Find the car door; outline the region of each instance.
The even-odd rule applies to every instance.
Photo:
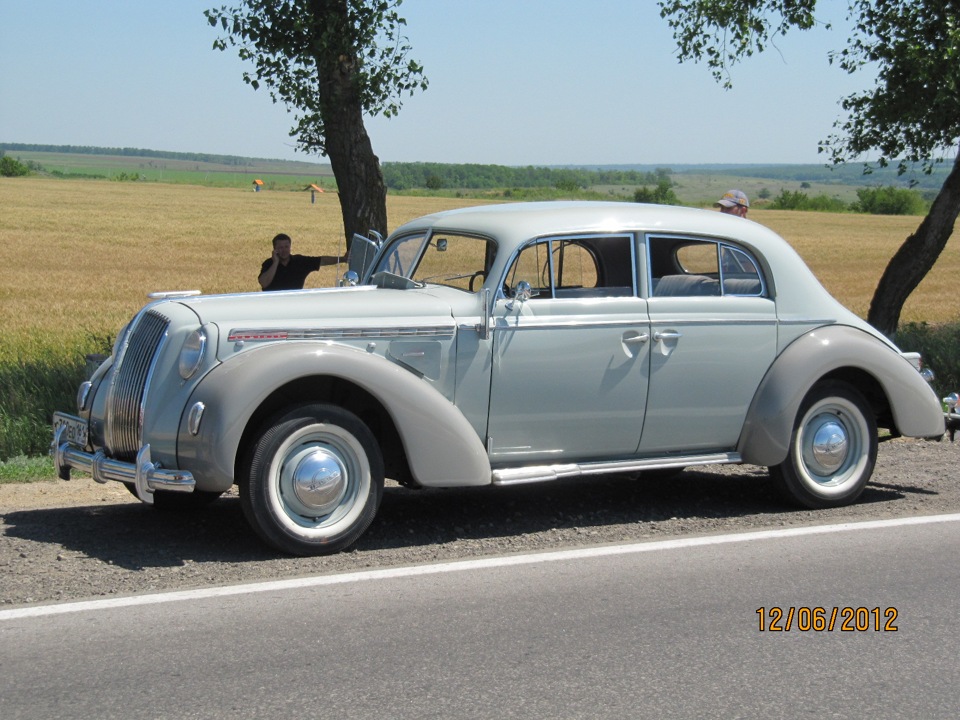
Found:
[[[649,235],[645,239],[647,270],[648,309],[651,323],[651,355],[647,413],[639,449],[644,456],[683,451],[730,450],[736,446],[753,395],[776,355],[777,327],[775,304],[756,258],[748,250],[720,240]]]
[[[524,247],[512,262],[502,284],[508,296],[497,297],[492,311],[493,355],[487,444],[493,463],[546,462],[632,455],[636,451],[643,423],[649,368],[650,329],[646,301],[638,296],[636,277],[637,245],[632,233],[540,239]]]

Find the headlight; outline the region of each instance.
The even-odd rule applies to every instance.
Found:
[[[185,341],[180,353],[179,362],[179,374],[185,380],[191,378],[196,372],[200,366],[203,358],[207,341],[206,335],[202,329],[198,329],[189,335]]]

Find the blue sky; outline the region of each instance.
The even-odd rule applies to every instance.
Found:
[[[845,2],[822,2],[824,18],[835,26],[777,39],[776,47],[733,68],[734,90],[725,90],[714,82],[706,65],[678,64],[670,30],[652,0],[405,0],[401,7],[415,59],[424,64],[430,89],[407,99],[398,117],[366,120],[374,149],[382,161],[422,161],[535,165],[577,164],[820,163],[816,143],[830,134],[841,97],[867,86],[867,78],[851,77],[828,64],[827,51],[841,47],[846,35]],[[294,152],[289,132],[294,120],[282,105],[274,105],[265,89],[254,91],[241,81],[245,66],[233,51],[221,52],[210,49],[218,31],[207,24],[202,11],[232,1],[163,0],[0,0],[0,142],[89,145],[290,159],[319,159]]]

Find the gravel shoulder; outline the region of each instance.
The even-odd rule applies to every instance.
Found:
[[[945,438],[942,442],[902,439],[882,443],[874,476],[857,506],[833,510],[799,511],[781,501],[771,488],[766,469],[749,466],[724,466],[690,469],[670,481],[608,477],[503,488],[410,490],[388,483],[378,518],[365,536],[348,552],[321,558],[297,558],[281,555],[264,546],[245,523],[236,494],[231,492],[205,509],[187,513],[162,512],[141,504],[118,484],[100,485],[78,474],[75,480],[0,485],[0,605],[12,606],[198,587],[594,545],[905,516],[960,512],[960,485],[953,476],[960,460],[960,444]]]

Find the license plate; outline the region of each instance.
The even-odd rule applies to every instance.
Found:
[[[58,412],[53,415],[53,422],[54,434],[59,428],[64,428],[61,440],[80,447],[85,448],[88,442],[88,424],[86,420],[70,415]]]

